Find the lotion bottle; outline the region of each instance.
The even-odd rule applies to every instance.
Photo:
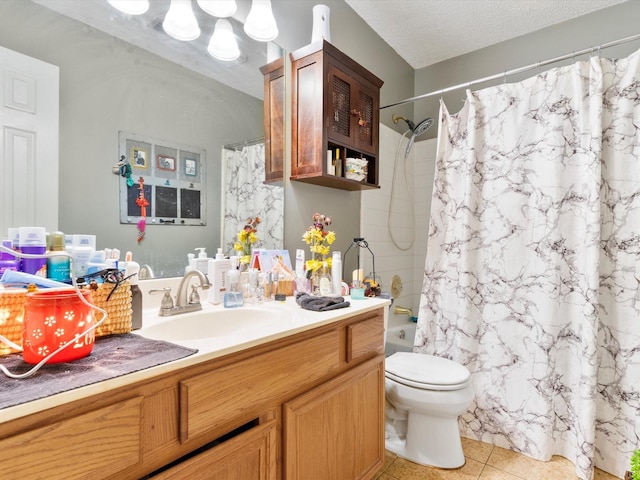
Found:
[[[332,257],[332,265],[331,269],[332,275],[332,286],[333,294],[338,295],[338,296],[342,295],[342,271],[341,252],[335,250]]]
[[[224,255],[221,248],[218,248],[215,258],[208,261],[208,278],[212,285],[208,290],[208,301],[213,304],[218,304],[222,303],[224,299],[224,295],[227,290],[227,273],[232,267],[230,259],[225,259]]]

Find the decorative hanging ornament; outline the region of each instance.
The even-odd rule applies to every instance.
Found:
[[[133,186],[134,182],[131,177],[132,171],[131,165],[126,161],[124,155],[122,155],[119,162],[114,165],[113,169],[113,173],[119,173],[122,177],[126,178],[126,183],[129,188]]]
[[[144,181],[143,177],[139,177],[139,190],[140,190],[138,198],[136,200],[136,204],[140,207],[141,211],[141,218],[137,223],[138,231],[137,240],[139,244],[144,238],[146,227],[146,207],[149,206],[149,202],[146,199],[144,193]]]

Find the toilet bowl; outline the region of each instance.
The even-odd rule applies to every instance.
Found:
[[[469,371],[463,366],[451,360],[430,355],[406,352],[398,352],[386,358],[385,369],[386,412],[385,430],[387,450],[415,463],[443,468],[458,468],[465,464],[457,418],[466,411],[474,397]]]

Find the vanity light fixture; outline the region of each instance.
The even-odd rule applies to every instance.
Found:
[[[223,61],[233,61],[239,58],[240,52],[233,30],[231,23],[227,19],[223,18],[217,20],[214,31],[207,49],[210,55],[216,59]]]
[[[124,13],[131,15],[140,15],[145,13],[149,8],[149,0],[108,0],[109,4],[118,10]]]
[[[222,18],[226,18],[234,15],[237,9],[237,5],[235,0],[196,0],[200,8],[207,13],[215,17]]]
[[[163,28],[167,34],[176,39],[182,41],[192,41],[199,37],[201,31],[192,9],[191,0],[171,0],[171,4],[163,22]]]
[[[252,0],[252,4],[251,9],[245,23],[244,28],[245,33],[251,38],[258,41],[267,42],[275,40],[279,33],[272,10],[270,0]]]

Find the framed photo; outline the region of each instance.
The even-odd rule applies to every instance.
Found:
[[[168,171],[176,171],[176,161],[175,157],[168,156],[164,155],[156,155],[156,166],[159,170]]]
[[[130,159],[131,157],[131,163],[134,168],[145,169],[148,167],[148,161],[149,155],[146,149],[139,147],[135,146],[131,148]]]
[[[197,161],[194,159],[187,158],[183,161],[185,162],[184,167],[184,174],[188,176],[197,176]]]

